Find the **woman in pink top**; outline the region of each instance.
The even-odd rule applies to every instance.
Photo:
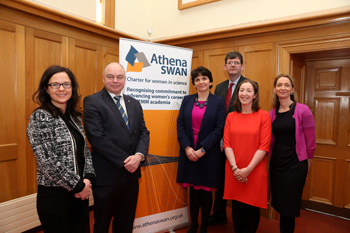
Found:
[[[309,171],[316,146],[315,143],[315,125],[312,113],[306,105],[298,103],[295,90],[295,81],[290,75],[284,74],[280,74],[275,78],[274,85],[274,95],[273,102],[274,108],[270,112],[272,124],[272,136],[269,154],[272,154],[270,164],[271,204],[276,211],[280,214],[280,229],[281,233],[290,233],[294,232],[295,224],[295,217],[300,217],[300,210],[302,193],[306,178]]]
[[[212,204],[212,192],[221,185],[222,181],[221,160],[220,143],[223,133],[226,114],[226,110],[224,104],[224,98],[211,94],[209,90],[212,86],[213,79],[210,71],[206,68],[201,66],[191,71],[192,82],[197,90],[197,94],[185,96],[182,102],[177,121],[177,131],[179,143],[181,147],[180,150],[177,177],[177,182],[182,184],[183,187],[190,187],[190,194],[189,201],[191,221],[191,225],[188,232],[196,233],[199,226],[198,219],[199,209],[201,209],[201,214],[202,220],[201,222],[200,233],[207,233],[207,226]]]

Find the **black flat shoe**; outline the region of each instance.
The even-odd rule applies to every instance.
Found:
[[[199,226],[198,227],[198,223],[197,225],[192,225],[191,223],[189,230],[188,229],[187,233],[197,233],[197,230]]]
[[[228,220],[226,219],[228,218],[217,218],[214,216],[210,216],[208,222],[208,226],[218,225],[222,224],[226,224]]]

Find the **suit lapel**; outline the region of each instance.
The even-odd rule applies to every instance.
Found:
[[[229,82],[228,78],[225,82],[224,80],[224,85],[222,87],[224,88],[219,92],[221,92],[220,95],[224,98],[225,98],[227,93]]]
[[[241,75],[241,76],[235,87],[234,93],[233,94],[231,98],[231,100],[229,106],[228,112],[231,112],[235,110],[234,106],[233,105],[234,101],[238,91],[238,87],[241,82],[246,79],[246,78]]]
[[[185,116],[186,118],[187,124],[186,124],[189,131],[191,135],[190,134],[190,139],[192,143],[193,141],[193,137],[192,120],[192,113],[195,100],[195,98],[198,96],[195,94],[193,95],[191,95],[186,104]]]
[[[117,107],[115,102],[105,88],[103,88],[103,90],[101,94],[102,96],[103,101],[105,102],[108,107],[109,107],[116,117],[116,119],[120,121],[120,122],[127,131],[129,131],[121,114]]]

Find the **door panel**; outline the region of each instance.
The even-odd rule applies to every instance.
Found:
[[[318,182],[311,182],[309,185],[309,193],[308,197],[309,201],[313,201],[330,205],[334,205],[334,185],[333,181],[335,177],[336,159],[334,158],[330,158],[318,156],[313,160],[313,171],[310,176],[311,181],[315,181],[317,175]]]
[[[326,145],[338,145],[338,137],[339,131],[338,133],[339,110],[340,100],[332,98],[315,98],[313,103],[314,107],[314,115],[316,126],[316,143]]]
[[[102,46],[89,42],[71,38],[69,40],[69,66],[75,75],[79,84],[80,89],[80,93],[82,97],[80,105],[82,108],[82,102],[85,96],[93,94],[98,91],[96,87],[98,83],[102,82],[102,50]]]
[[[345,180],[346,186],[344,186],[345,190],[345,196],[346,198],[345,203],[345,207],[343,208],[350,209],[350,159],[347,159],[346,162],[346,172],[345,177],[346,175],[346,182]]]
[[[273,44],[267,43],[269,44],[263,44],[251,46],[244,46],[239,48],[240,53],[242,54],[244,59],[245,67],[241,74],[247,78],[253,80],[257,82],[259,86],[259,102],[262,109],[269,111],[272,109],[271,100],[271,96],[273,88],[274,72],[275,74],[276,65],[275,48]]]

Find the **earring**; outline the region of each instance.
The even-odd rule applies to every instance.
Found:
[[[292,96],[293,96],[293,93],[289,94]]]

